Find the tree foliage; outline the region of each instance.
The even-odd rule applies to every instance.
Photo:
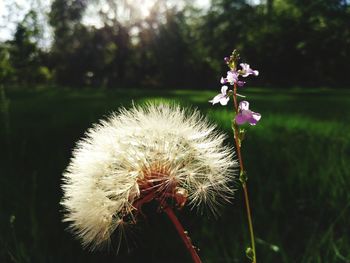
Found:
[[[34,83],[46,81],[52,77],[56,83],[78,87],[89,85],[99,87],[134,87],[207,88],[216,85],[224,66],[221,60],[234,48],[238,48],[243,58],[250,62],[263,73],[258,84],[286,86],[297,85],[330,85],[344,86],[350,82],[344,73],[350,69],[348,61],[350,56],[350,8],[345,0],[270,0],[258,5],[253,5],[244,0],[213,0],[209,9],[205,13],[184,0],[181,4],[170,6],[171,0],[157,0],[146,18],[140,17],[140,9],[127,0],[106,0],[102,1],[108,10],[101,8],[98,13],[102,26],[97,27],[84,24],[82,20],[89,6],[98,6],[99,1],[89,0],[53,0],[49,17],[49,22],[53,30],[53,41],[50,50],[44,50],[37,44],[41,34],[37,23],[35,10],[31,10],[18,25],[13,40],[0,45],[0,66],[2,71],[8,73],[6,78],[2,76],[2,80],[9,82]]]
[[[1,80],[5,82],[10,82],[20,84],[34,84],[47,82],[50,78],[50,73],[45,64],[45,56],[43,51],[39,48],[37,44],[41,37],[41,33],[37,18],[37,14],[34,10],[30,10],[18,24],[14,36],[13,40],[0,44],[0,62]]]

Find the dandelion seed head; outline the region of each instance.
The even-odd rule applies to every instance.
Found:
[[[231,198],[234,191],[230,185],[236,173],[237,163],[234,159],[233,149],[224,145],[225,135],[217,131],[216,127],[200,115],[198,111],[186,111],[178,106],[160,105],[149,104],[143,107],[134,107],[130,110],[123,109],[97,124],[87,131],[84,138],[80,140],[74,150],[72,159],[64,174],[62,187],[64,194],[61,203],[65,211],[64,221],[69,222],[71,228],[82,241],[83,245],[93,249],[108,243],[111,235],[117,228],[127,224],[135,224],[143,203],[151,201],[155,198],[172,198],[181,207],[187,204],[193,208],[207,207],[215,213],[219,205],[227,201]]]

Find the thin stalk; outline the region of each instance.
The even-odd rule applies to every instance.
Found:
[[[255,240],[252,221],[251,211],[249,201],[249,199],[248,190],[247,185],[245,177],[242,181],[241,179],[242,186],[244,193],[244,199],[245,203],[249,229],[251,242],[251,246],[253,254],[252,263],[256,263],[256,257]],[[238,130],[239,128],[234,119],[233,121],[233,126],[235,142],[240,168],[240,176],[244,175],[244,171],[243,160],[241,152],[241,142],[240,142]],[[237,86],[238,85],[234,84],[233,98],[234,104],[234,109],[236,113],[237,114],[238,114],[237,93]]]
[[[161,206],[163,211],[165,212],[175,227],[178,233],[191,256],[192,258],[194,263],[201,263],[201,261],[194,246],[192,244],[191,240],[187,234],[187,231],[185,231],[179,220],[177,218],[174,212],[170,206],[164,201],[166,200],[159,200]]]
[[[9,101],[6,97],[5,89],[3,85],[0,84],[0,122],[2,118],[4,129],[4,135],[9,137],[10,133],[10,129],[9,112]],[[1,122],[0,124],[1,126]]]

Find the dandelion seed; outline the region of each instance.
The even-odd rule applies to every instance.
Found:
[[[226,136],[216,131],[216,127],[201,117],[197,111],[192,112],[186,111],[177,106],[157,105],[150,104],[146,107],[135,107],[128,111],[124,109],[89,129],[84,138],[79,141],[73,153],[73,157],[64,175],[62,187],[64,192],[64,196],[61,202],[65,210],[64,221],[69,222],[72,229],[81,240],[84,246],[88,246],[93,249],[108,243],[113,232],[126,224],[133,225],[140,216],[142,205],[155,199],[162,200],[172,198],[180,208],[186,204],[196,208],[204,204],[215,212],[220,204],[227,201],[232,197],[233,191],[229,184],[232,180],[237,164],[233,159],[233,150],[222,145]]]

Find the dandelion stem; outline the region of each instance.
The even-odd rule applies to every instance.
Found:
[[[247,187],[246,178],[242,178],[241,182],[244,193],[244,199],[245,203],[249,229],[251,242],[252,256],[252,263],[256,263],[256,256],[255,241],[253,228],[251,212],[249,201],[248,189]],[[235,142],[236,147],[237,151],[237,155],[239,160],[240,168],[240,177],[244,175],[244,171],[243,160],[241,152],[241,142],[239,136],[239,128],[235,120],[233,120],[233,127]],[[237,114],[238,114],[237,93],[237,85],[235,82],[233,91],[234,109],[236,113]]]
[[[178,219],[177,218],[174,212],[171,207],[167,204],[165,200],[163,199],[164,200],[159,200],[161,206],[163,210],[167,215],[172,222],[186,247],[189,252],[190,253],[194,263],[201,263],[201,261],[194,246],[192,244],[191,240]]]

